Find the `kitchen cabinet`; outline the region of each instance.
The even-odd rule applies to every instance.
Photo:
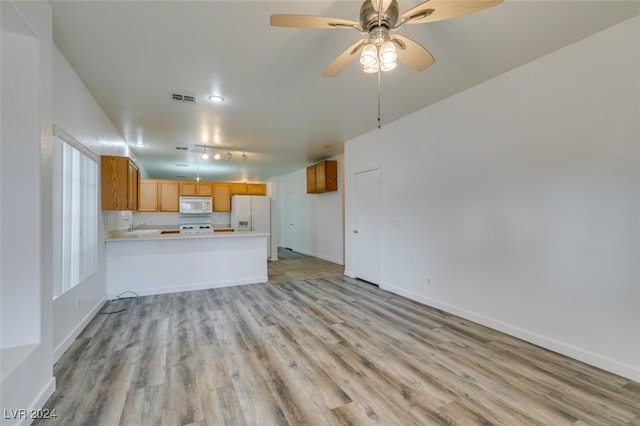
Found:
[[[252,195],[266,195],[266,184],[250,183],[202,182],[179,181],[150,179],[140,179],[137,190],[137,211],[144,212],[179,212],[179,196],[211,196],[213,200],[213,212],[231,212],[231,194]]]
[[[132,160],[127,157],[111,156],[101,156],[101,201],[103,210],[137,210],[139,169]]]
[[[230,183],[230,191],[231,195],[267,195],[266,184],[258,183]]]
[[[230,212],[231,208],[231,198],[230,185],[225,183],[211,183],[213,194],[213,212]]]
[[[154,212],[158,211],[158,186],[156,180],[142,179],[139,181],[138,192],[138,211],[143,212]]]
[[[230,183],[230,192],[233,196],[234,194],[238,195],[248,195],[248,184],[246,183]]]
[[[316,167],[317,166],[314,165],[307,167],[307,193],[315,193],[316,191]]]
[[[248,191],[249,195],[267,195],[266,184],[252,183],[251,183],[249,184],[248,185]]]
[[[179,181],[159,180],[157,182],[157,197],[158,211],[163,212],[179,212]]]
[[[212,196],[212,184],[208,182],[201,182],[179,181],[179,196]]]
[[[326,160],[307,167],[307,193],[320,193],[324,192],[337,191],[337,161],[333,160]]]

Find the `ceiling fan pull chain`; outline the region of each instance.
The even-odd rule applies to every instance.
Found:
[[[378,88],[377,92],[378,96],[377,103],[378,112],[377,119],[378,125],[378,129],[381,129],[381,112],[380,114],[381,108],[381,72],[379,69],[377,74],[378,80],[377,84],[378,82],[377,88]]]

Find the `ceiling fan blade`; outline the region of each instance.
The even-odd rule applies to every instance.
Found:
[[[307,28],[320,29],[343,28],[351,28],[358,29],[358,23],[354,21],[344,20],[345,19],[317,16],[284,14],[275,14],[270,16],[270,24],[273,26],[293,28]]]
[[[334,77],[345,69],[354,59],[358,57],[362,48],[366,42],[364,39],[357,42],[350,47],[337,57],[322,73],[322,77]]]
[[[504,0],[428,0],[402,14],[400,20],[401,24],[406,23],[413,24],[439,21],[453,18],[476,12],[499,4]]]
[[[433,56],[422,46],[418,43],[406,37],[395,34],[390,37],[396,47],[398,58],[406,65],[416,71],[422,71],[435,63]]]

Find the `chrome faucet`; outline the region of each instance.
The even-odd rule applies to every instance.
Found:
[[[139,226],[144,226],[145,224],[145,222],[142,222],[137,225],[135,225],[133,221],[132,221],[130,225],[129,224],[128,232],[132,232],[133,231]]]

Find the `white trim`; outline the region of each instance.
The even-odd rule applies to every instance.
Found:
[[[100,164],[100,156],[84,145],[72,136],[59,127],[54,124],[53,127],[53,136],[63,141],[87,156],[95,162]]]
[[[61,342],[53,352],[52,357],[54,363],[57,362],[64,353],[71,345],[75,339],[79,336],[84,329],[95,316],[102,307],[107,300],[106,296],[103,296],[100,300],[85,316]]]
[[[292,247],[288,247],[289,250],[309,256],[315,257],[324,260],[340,265],[344,265],[344,262],[340,259],[334,258],[329,256],[325,256],[317,253],[301,249]]]
[[[380,288],[407,298],[458,316],[531,343],[602,369],[635,381],[640,381],[640,369],[581,349],[537,334],[473,312],[451,305],[384,283]]]
[[[52,396],[55,391],[56,385],[56,380],[53,375],[47,382],[40,392],[36,397],[31,405],[30,409],[27,409],[27,413],[32,411],[41,409],[46,403],[48,399]],[[28,418],[27,419],[23,419],[17,424],[22,425],[27,425],[32,423],[34,419]]]
[[[204,290],[228,287],[232,286],[254,284],[265,283],[269,280],[267,276],[261,276],[238,280],[233,280],[217,282],[197,283],[197,284],[168,287],[150,288],[140,290],[136,289],[135,292],[138,296],[146,296],[191,291]],[[116,299],[121,292],[116,293],[110,293],[108,296],[110,300]]]

